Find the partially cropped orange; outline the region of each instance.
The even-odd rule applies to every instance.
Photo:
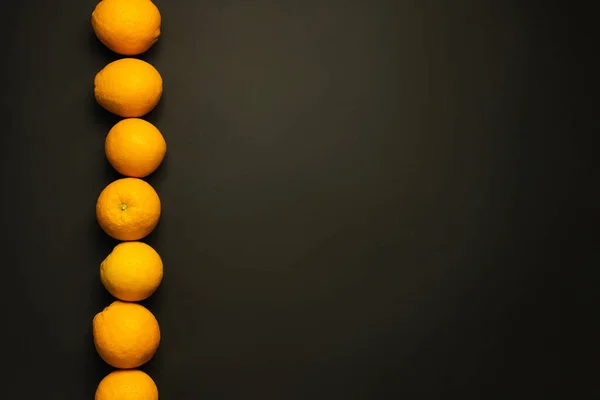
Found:
[[[133,58],[123,58],[110,63],[97,73],[94,80],[94,92],[96,101],[108,111],[125,118],[140,117],[148,113],[156,107],[162,95],[163,89],[162,77],[155,67],[145,61]]]
[[[151,185],[141,179],[133,178],[123,178],[110,183],[99,195],[96,205],[96,214],[97,220],[102,229],[110,236],[121,241],[131,241],[140,240],[152,232],[158,223],[161,213],[161,204],[159,196]]]
[[[158,322],[153,314],[140,304],[119,301],[115,301],[95,316],[92,323],[94,344],[99,355],[106,363],[116,368],[123,369],[137,368],[146,363],[154,356],[160,343],[160,330]]]
[[[156,170],[162,162],[166,152],[166,142],[160,131],[151,123],[141,119],[135,118],[130,118],[119,121],[109,132],[105,141],[105,150],[108,161],[118,172],[125,176],[132,177],[142,178],[147,176]]]
[[[149,375],[142,371],[138,370],[117,370],[110,373],[102,379],[97,388],[95,395],[95,400],[159,400],[158,389],[154,381]]]
[[[160,37],[161,17],[159,10],[151,0],[102,0],[96,6],[92,14],[91,23],[96,36],[103,44],[116,53],[129,56],[138,55],[147,51]]]

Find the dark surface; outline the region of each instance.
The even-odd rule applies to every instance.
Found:
[[[147,117],[164,132],[169,154],[160,170],[148,179],[162,197],[163,215],[158,228],[147,240],[165,259],[165,277],[160,290],[146,303],[160,321],[163,338],[157,357],[143,368],[157,381],[162,399],[446,399],[455,396],[477,399],[546,398],[559,387],[564,367],[560,359],[564,267],[587,260],[593,242],[581,237],[581,217],[591,212],[591,199],[581,191],[592,183],[591,147],[587,145],[591,108],[583,109],[582,68],[570,43],[575,25],[566,9],[548,2],[436,1],[249,1],[156,1],[163,15],[163,36],[144,58],[155,65],[164,78],[165,94],[158,108]],[[93,75],[115,57],[93,38],[89,18],[96,1],[56,0],[4,5],[1,117],[1,224],[7,238],[2,240],[3,330],[3,392],[11,398],[90,399],[108,369],[95,353],[91,335],[91,318],[111,301],[97,277],[99,264],[115,244],[96,226],[94,201],[104,186],[117,177],[105,160],[102,139],[116,120],[93,102]]]

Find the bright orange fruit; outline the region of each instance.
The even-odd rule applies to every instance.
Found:
[[[94,317],[93,322],[93,336],[96,349],[101,358],[108,364],[118,369],[130,369],[139,367],[149,361],[157,351],[161,338],[159,325],[154,315],[147,309],[140,304],[119,301],[115,301]]]
[[[141,179],[133,178],[123,178],[110,183],[99,195],[96,205],[96,214],[97,220],[102,229],[110,236],[121,241],[135,241],[143,238],[152,232],[157,225],[161,214],[161,203],[158,195],[151,185]]]
[[[150,245],[136,241],[119,243],[100,265],[100,277],[102,283],[109,293],[118,299],[125,301],[141,301],[151,296],[157,289],[163,279],[163,262],[158,253]]]
[[[91,24],[96,35],[103,44],[116,53],[129,56],[138,55],[148,50],[160,37],[161,17],[159,10],[151,0],[102,0],[96,5],[91,18]]]
[[[121,174],[130,177],[144,178],[156,170],[162,162],[166,152],[166,142],[160,131],[151,123],[141,119],[135,118],[129,118],[119,121],[109,132],[105,141],[105,153],[110,164]]]
[[[123,58],[110,63],[97,73],[94,80],[94,93],[97,102],[108,111],[125,118],[140,117],[146,114],[155,108],[161,98],[163,90],[163,82],[160,74],[155,67],[145,61],[133,58]]]
[[[137,370],[116,370],[107,375],[98,385],[95,395],[95,400],[159,400],[158,389],[153,379],[143,371]]]

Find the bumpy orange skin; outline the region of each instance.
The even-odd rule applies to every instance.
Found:
[[[143,300],[151,296],[158,289],[163,277],[163,263],[159,254],[149,245],[142,242],[134,241],[130,242],[123,242],[117,245],[101,264],[100,269],[100,277],[103,285],[111,295],[120,300],[134,302]]]
[[[119,301],[115,301],[94,317],[93,322],[93,335],[95,348],[100,356],[107,364],[120,369],[130,369],[137,368],[146,363],[154,356],[160,343],[161,336],[158,322],[152,313],[144,307],[138,304]]]
[[[95,400],[159,400],[158,389],[153,379],[148,375],[142,371],[138,370],[116,370],[107,375],[98,385],[95,395]]]
[[[103,0],[97,4],[92,14],[91,21],[92,27],[98,39],[111,50],[121,55],[132,56],[144,53],[157,41],[160,35],[161,17],[159,10],[151,0]]]
[[[99,225],[109,236],[121,241],[134,241],[142,239],[151,233],[158,224],[161,213],[161,203],[158,195],[151,185],[141,179],[133,178],[123,178],[110,183],[99,195],[96,205],[96,215]]]
[[[124,176],[142,178],[148,176],[158,168],[162,162],[166,153],[166,142],[160,131],[153,125],[149,122],[138,118],[129,118],[120,121],[114,125],[108,134],[105,140],[105,153],[110,164],[120,173]]]
[[[96,101],[108,111],[125,118],[131,118],[140,117],[148,113],[156,107],[163,93],[163,82],[160,73],[150,64],[142,60],[131,58],[123,58],[110,63],[97,73],[94,80],[94,92]]]

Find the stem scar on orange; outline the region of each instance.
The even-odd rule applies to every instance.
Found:
[[[133,178],[123,178],[110,183],[99,195],[96,205],[96,215],[99,225],[109,236],[121,241],[134,241],[142,239],[151,233],[157,225],[161,214],[161,204],[159,196],[151,185],[141,179]]]

